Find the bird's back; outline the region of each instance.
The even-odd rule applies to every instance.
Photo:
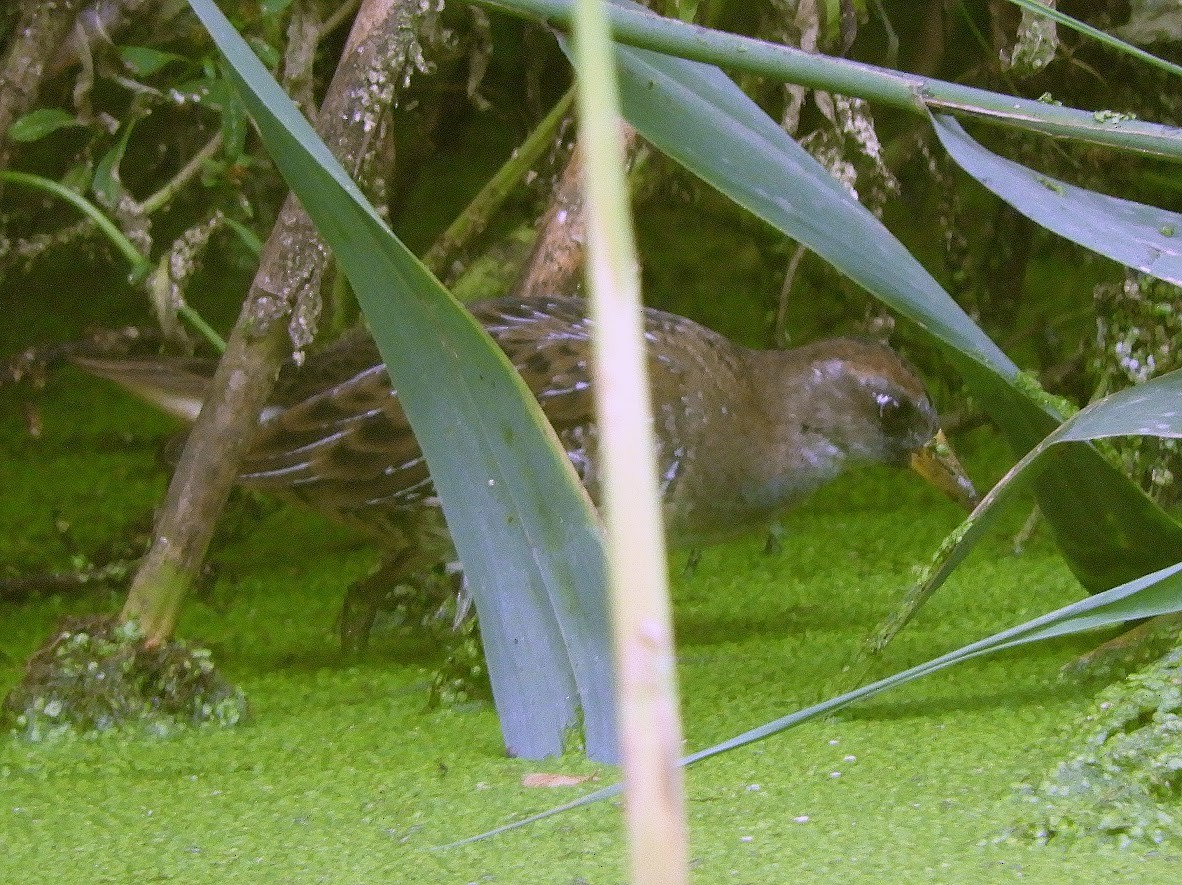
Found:
[[[298,368],[288,365],[280,375],[274,398],[243,466],[242,483],[298,500],[379,535],[404,521],[403,510],[437,504],[427,468],[375,345],[369,337],[358,332],[342,339]],[[720,336],[684,318],[648,308],[644,315],[656,414],[660,478],[672,535],[676,541],[699,516],[691,502],[701,497],[682,492],[703,473],[713,473],[725,483],[725,464],[704,471],[711,454],[702,447],[702,436],[718,435],[732,419],[734,403],[711,394],[708,383],[732,387],[742,376],[735,347]],[[583,300],[571,298],[519,299],[508,297],[474,304],[471,311],[507,355],[538,400],[594,500],[598,500],[599,479],[594,456],[597,434],[592,391],[590,323]]]

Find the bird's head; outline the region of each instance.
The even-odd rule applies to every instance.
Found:
[[[869,340],[845,338],[820,342],[798,349],[807,366],[799,393],[800,421],[806,432],[826,442],[837,459],[853,462],[872,462],[911,467],[932,485],[969,510],[978,502],[977,493],[940,431],[937,413],[915,368],[889,347]]]

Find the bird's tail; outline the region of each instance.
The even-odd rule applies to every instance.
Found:
[[[83,370],[91,374],[117,383],[138,398],[168,414],[190,424],[195,421],[202,407],[215,364],[208,360],[162,357],[109,359],[75,356],[71,360]]]

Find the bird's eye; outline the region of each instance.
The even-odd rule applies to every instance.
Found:
[[[912,403],[901,400],[890,394],[880,392],[875,395],[875,401],[878,408],[881,426],[885,434],[889,437],[900,437],[910,434],[920,421],[916,408]]]

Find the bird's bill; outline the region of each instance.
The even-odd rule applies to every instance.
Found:
[[[931,441],[911,456],[910,467],[930,484],[967,510],[972,511],[979,502],[980,498],[945,437],[943,431],[939,431]]]

